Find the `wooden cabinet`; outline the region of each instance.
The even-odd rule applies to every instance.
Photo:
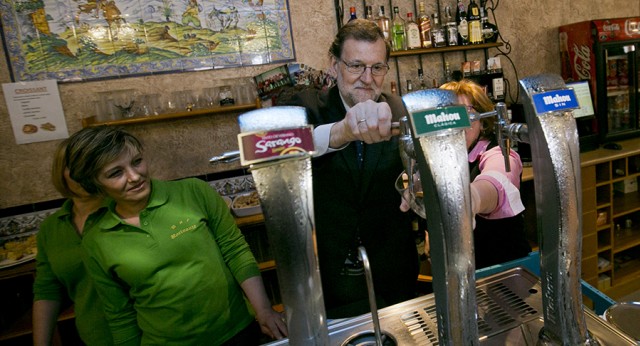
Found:
[[[582,224],[582,267],[581,278],[588,283],[615,300],[640,289],[640,192],[636,189],[640,175],[640,139],[631,139],[619,142],[623,150],[599,149],[582,153],[581,158]],[[536,220],[533,184],[535,184],[531,168],[524,168],[522,179],[521,194],[526,207],[525,218],[529,239],[536,239]]]
[[[276,264],[273,253],[270,248],[266,228],[264,224],[264,218],[262,214],[237,218],[236,221],[252,251],[261,270],[264,284],[268,295],[275,310],[280,311],[284,311],[277,278],[276,268]]]
[[[583,279],[614,299],[618,299],[623,296],[640,288],[640,194],[637,189],[638,178],[640,174],[640,140],[630,140],[623,143],[623,150],[606,160],[587,165],[583,164],[582,172],[583,206]],[[612,151],[598,150],[608,152]]]
[[[35,276],[35,261],[29,262],[0,270],[0,345],[32,345],[32,315],[31,311],[33,299],[32,288]],[[53,338],[53,345],[78,345],[80,341],[75,328],[73,306],[66,304],[58,319],[58,326]]]

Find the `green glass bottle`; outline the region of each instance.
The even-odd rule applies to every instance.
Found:
[[[396,5],[393,9],[394,15],[392,22],[392,49],[395,51],[406,50],[406,44],[405,21],[399,16],[399,9]]]

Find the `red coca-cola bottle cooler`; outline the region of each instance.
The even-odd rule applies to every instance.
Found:
[[[586,116],[576,119],[581,139],[581,145],[586,144],[591,145],[593,141],[582,141],[583,139],[594,138],[600,143],[640,136],[640,117],[638,103],[640,99],[639,81],[640,63],[640,17],[629,17],[586,21],[562,26],[559,27],[559,40],[562,75],[566,82],[588,81],[595,111],[595,115],[591,117]]]

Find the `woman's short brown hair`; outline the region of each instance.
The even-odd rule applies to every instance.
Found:
[[[66,152],[67,146],[69,142],[69,137],[58,144],[54,153],[51,172],[51,179],[53,184],[57,191],[67,198],[78,197],[69,187],[65,178],[65,172],[67,169]]]
[[[100,126],[98,127],[86,128],[73,135],[70,139],[66,151],[67,163],[70,173],[70,177],[77,182],[91,195],[99,195],[103,193],[101,185],[98,180],[98,176],[101,170],[108,164],[112,162],[120,156],[123,152],[127,151],[139,153],[143,151],[143,147],[140,141],[134,136],[119,128],[107,126]]]

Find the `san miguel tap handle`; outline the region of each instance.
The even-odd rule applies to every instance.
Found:
[[[505,168],[506,172],[510,172],[510,138],[503,133],[503,131],[509,124],[507,108],[506,104],[502,102],[498,102],[495,107],[497,117],[497,121],[495,123],[495,132],[497,137],[497,141],[501,149],[504,158]]]

